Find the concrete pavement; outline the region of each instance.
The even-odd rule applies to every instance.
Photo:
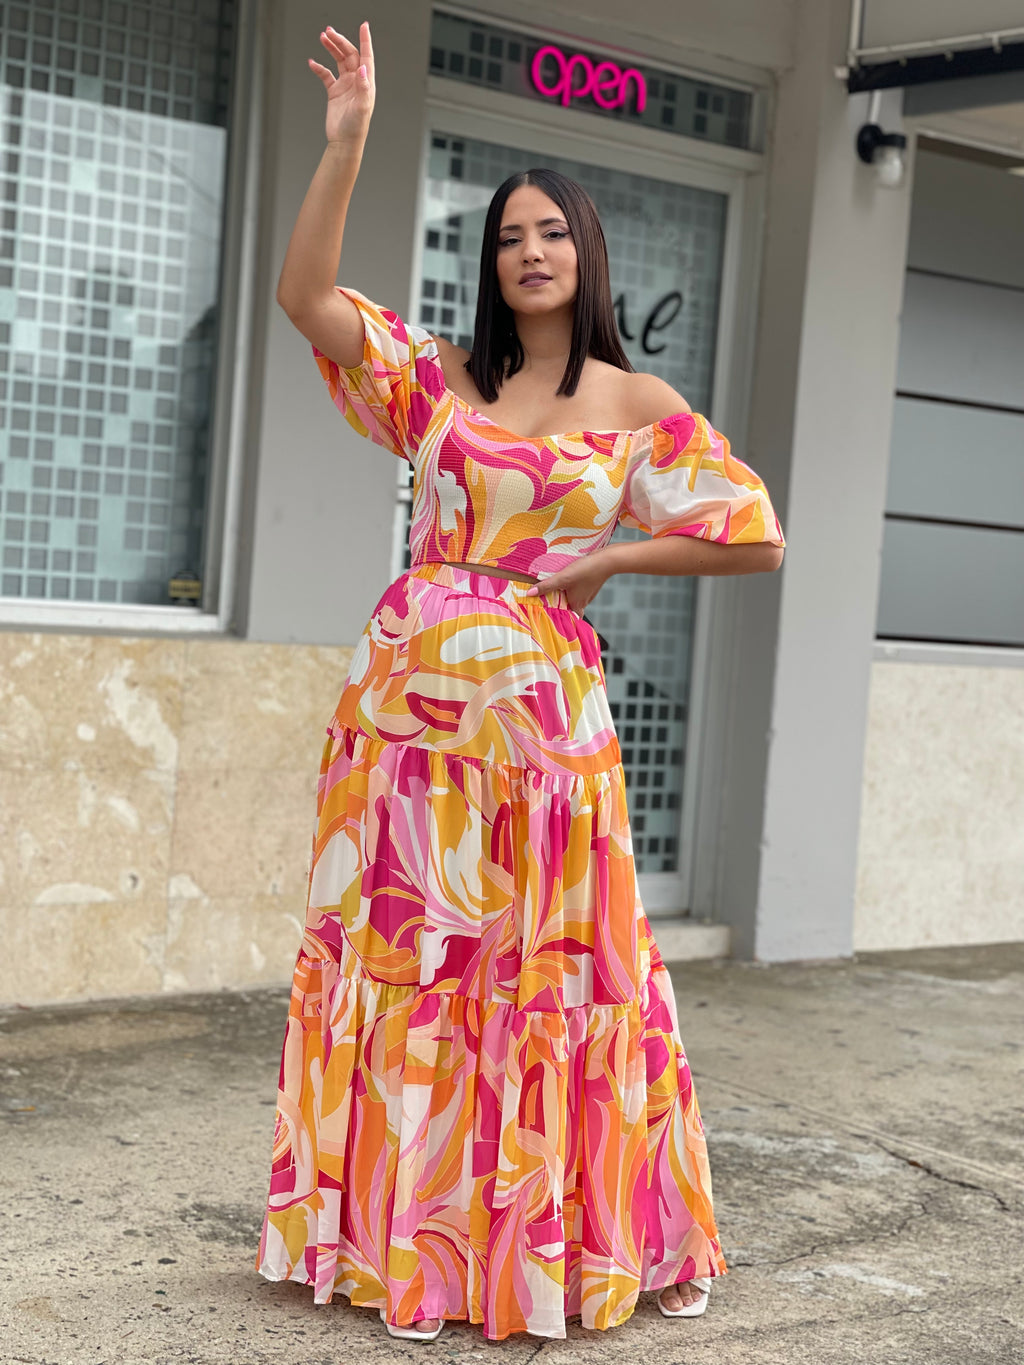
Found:
[[[1024,945],[865,956],[855,962],[765,967],[730,963],[689,963],[674,970],[683,1030],[708,1130],[719,1220],[732,1273],[714,1287],[709,1311],[698,1321],[664,1321],[647,1295],[630,1321],[611,1333],[589,1333],[573,1325],[565,1342],[516,1337],[495,1345],[467,1324],[450,1324],[434,1346],[390,1341],[374,1315],[339,1301],[319,1308],[301,1286],[264,1282],[252,1269],[264,1197],[286,992],[139,1000],[104,1006],[8,1011],[0,1016],[0,1179],[3,1183],[0,1300],[0,1361],[29,1365],[345,1365],[351,1362],[465,1362],[630,1365],[1021,1365],[1024,1360]]]

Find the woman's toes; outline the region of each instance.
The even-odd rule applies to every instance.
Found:
[[[680,1296],[679,1288],[676,1286],[672,1286],[663,1290],[660,1295],[661,1301],[669,1311],[676,1311],[685,1305]]]
[[[436,1330],[439,1324],[439,1320],[420,1320],[415,1323],[416,1330],[428,1333]]]

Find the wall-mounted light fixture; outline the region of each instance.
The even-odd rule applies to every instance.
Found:
[[[907,139],[903,133],[886,133],[877,123],[869,122],[861,127],[857,135],[856,150],[861,160],[875,168],[880,185],[891,188],[899,187],[903,180]]]
[[[879,184],[889,188],[898,188],[903,181],[907,140],[903,133],[886,133],[880,125],[880,114],[882,94],[881,90],[873,90],[869,97],[866,121],[858,131],[856,142],[857,154],[863,162],[875,168]]]

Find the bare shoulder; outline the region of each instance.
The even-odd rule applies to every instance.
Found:
[[[625,401],[632,415],[631,424],[635,430],[677,414],[690,412],[691,408],[686,399],[661,378],[649,373],[623,373]]]
[[[438,356],[449,388],[459,393],[458,384],[466,376],[465,366],[470,357],[470,352],[464,348],[453,344],[443,337],[432,334],[438,348]]]

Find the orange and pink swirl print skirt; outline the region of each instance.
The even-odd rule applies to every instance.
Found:
[[[623,775],[594,632],[559,596],[526,598],[527,585],[431,563],[403,575],[384,593],[358,648],[324,747],[306,927],[296,966],[283,1050],[270,1193],[256,1267],[269,1279],[309,1283],[319,1304],[338,1292],[404,1326],[422,1318],[469,1319],[496,1341],[516,1332],[561,1338],[572,1314],[592,1329],[618,1325],[631,1315],[640,1292],[726,1271],[714,1223],[704,1134],[677,1023],[673,992],[636,893]]]

